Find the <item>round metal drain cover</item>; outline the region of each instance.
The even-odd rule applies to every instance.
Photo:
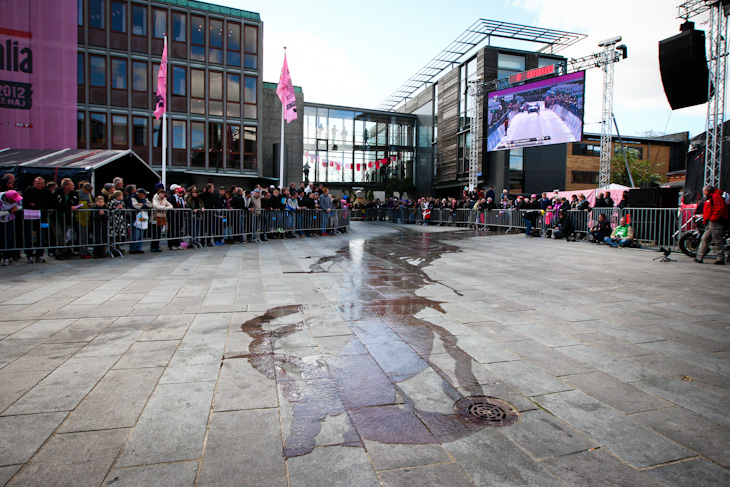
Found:
[[[507,426],[516,423],[520,418],[519,412],[514,406],[507,402],[497,398],[486,396],[470,396],[461,399],[455,403],[454,408],[457,414],[464,420],[468,422],[484,424],[490,426],[496,427]]]

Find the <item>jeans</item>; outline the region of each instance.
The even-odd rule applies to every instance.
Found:
[[[522,217],[523,221],[525,222],[526,228],[525,232],[527,236],[530,236],[532,231],[532,224],[531,220],[527,219],[528,218]]]
[[[617,241],[612,240],[611,237],[605,237],[603,241],[613,247],[621,246],[623,247],[627,246],[631,244],[631,239],[626,238],[620,239]]]
[[[710,246],[710,242],[714,242],[715,246],[715,252],[718,258],[718,261],[724,261],[724,240],[723,235],[724,231],[723,224],[719,222],[709,222],[704,233],[703,233],[698,251],[697,259],[702,260],[709,252]]]
[[[142,243],[141,241],[144,237],[144,230],[132,225],[131,232],[131,238],[132,242],[130,244],[130,251],[140,251],[142,248]]]
[[[330,215],[331,215],[330,210],[322,210],[321,214],[320,216],[322,220],[321,223],[321,232],[322,234],[327,233],[327,228],[329,223],[329,219]]]

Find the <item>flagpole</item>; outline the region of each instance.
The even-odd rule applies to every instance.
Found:
[[[162,181],[163,186],[167,187],[166,182],[166,169],[167,135],[167,127],[166,106],[165,102],[165,110],[162,117],[162,152],[161,163],[162,167],[161,172],[162,178],[161,183]],[[167,43],[167,36],[168,35],[164,34],[164,51],[166,51]],[[166,84],[166,77],[165,79],[165,86]]]
[[[284,182],[284,128],[285,124],[284,124],[286,112],[286,104],[282,100],[282,111],[280,143],[280,159],[279,163],[280,181],[280,188],[282,189],[285,187]],[[286,57],[286,47],[284,47],[285,55]]]

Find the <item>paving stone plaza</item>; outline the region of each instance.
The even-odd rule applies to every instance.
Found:
[[[76,260],[28,265],[21,261],[0,270],[0,486],[299,486],[730,485],[730,307],[728,266],[698,265],[680,254],[675,262],[659,263],[654,252],[551,240],[373,223],[353,223],[352,231],[340,236],[277,241],[91,261]],[[488,409],[492,397],[513,408],[512,423],[498,427],[468,411]]]

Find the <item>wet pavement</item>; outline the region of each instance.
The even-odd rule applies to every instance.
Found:
[[[358,223],[348,235],[240,245],[94,262],[65,261],[38,265],[16,264],[0,272],[0,485],[342,486],[393,485],[730,485],[730,420],[725,408],[730,394],[730,275],[724,267],[694,264],[683,256],[673,263],[658,263],[651,252],[449,229]]]

